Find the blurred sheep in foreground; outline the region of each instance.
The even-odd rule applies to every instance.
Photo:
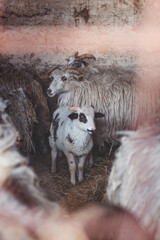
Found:
[[[119,206],[123,207],[127,209],[135,215],[143,226],[146,227],[155,240],[159,240],[160,238],[160,171],[160,132],[159,127],[149,127],[133,132],[126,132],[124,137],[122,139],[122,144],[117,152],[115,161],[110,175],[106,192],[106,198],[112,203]]]
[[[42,206],[47,209],[51,203],[47,201],[43,194],[35,185],[36,177],[33,171],[27,166],[28,162],[26,158],[25,158],[17,151],[16,144],[18,134],[13,126],[11,121],[8,115],[4,111],[6,107],[6,101],[2,101],[0,98],[0,193],[1,191],[0,198],[0,205],[1,207],[6,205],[10,208],[17,206],[19,210],[25,207],[35,207]]]
[[[83,210],[82,210],[75,214],[74,218],[75,222],[78,221],[82,225],[84,230],[87,235],[88,239],[93,240],[112,240],[110,239],[119,240],[150,240],[152,239],[148,233],[147,229],[143,228],[139,223],[137,219],[129,212],[124,209],[119,207],[115,207],[114,205],[98,206],[93,206],[87,207]]]
[[[71,215],[67,214],[54,212],[50,212],[50,214],[42,213],[39,208],[34,210],[22,211],[20,215],[15,212],[8,211],[8,209],[0,209],[0,232],[2,237],[4,237],[0,239],[10,240],[11,239],[16,240],[20,240],[23,238],[27,239],[40,240],[52,240],[56,239],[65,240],[112,240],[110,239],[119,240],[153,240],[148,234],[146,229],[142,228],[136,218],[131,214],[123,209],[112,206],[106,207],[99,207],[94,205],[91,207],[87,207],[84,209]]]

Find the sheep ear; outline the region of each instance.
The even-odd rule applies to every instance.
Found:
[[[97,118],[101,118],[105,116],[104,114],[99,112],[95,112],[95,116],[93,117]]]
[[[78,118],[78,113],[72,113],[69,115],[67,116],[72,120],[73,120]]]

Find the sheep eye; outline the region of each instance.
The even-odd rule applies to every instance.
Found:
[[[66,81],[67,79],[64,75],[61,79],[62,81]]]
[[[86,123],[87,121],[87,120],[86,116],[82,113],[80,113],[80,117],[79,118],[80,122]]]

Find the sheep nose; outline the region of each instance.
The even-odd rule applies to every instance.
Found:
[[[96,130],[96,128],[90,128],[92,129],[87,129],[87,131],[91,134],[93,134]]]

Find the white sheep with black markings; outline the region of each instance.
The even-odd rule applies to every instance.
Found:
[[[53,119],[51,124],[49,141],[51,149],[52,165],[52,172],[56,172],[57,149],[64,153],[67,159],[69,167],[70,175],[70,180],[72,184],[76,183],[75,173],[76,175],[76,165],[78,162],[78,180],[80,183],[83,179],[83,173],[85,161],[89,154],[89,163],[93,165],[92,152],[93,142],[91,134],[96,130],[94,118],[99,118],[104,117],[104,114],[95,112],[93,107],[88,107],[84,106],[80,108],[81,107],[74,107],[64,106],[66,107],[61,107],[56,110],[53,115]]]
[[[97,81],[97,77],[92,79],[88,81],[80,72],[71,69],[67,69],[64,71],[57,69],[50,75],[54,78],[48,90],[48,96],[52,97],[59,93],[58,102],[59,106],[63,106],[67,105],[74,106],[92,105],[95,107],[95,111],[99,111],[105,114],[105,118],[97,121],[96,122],[97,129],[95,142],[100,146],[103,146],[104,142],[112,143],[116,143],[120,140],[116,133],[121,130],[136,129],[142,125],[144,121],[151,121],[149,120],[157,121],[156,117],[157,117],[160,111],[160,106],[159,97],[160,93],[159,89],[151,85],[149,89],[144,89],[140,93],[138,83],[133,80],[121,79],[121,81],[115,77],[111,79],[107,77],[101,82]]]
[[[117,153],[116,152],[116,157],[109,179],[106,193],[106,197],[111,203],[124,208],[128,210],[137,217],[141,224],[151,233],[152,239],[156,240],[160,240],[160,171],[160,133],[159,126],[155,126],[153,127],[147,127],[134,132],[129,131],[124,134],[127,135],[123,137],[121,141],[122,143]]]

